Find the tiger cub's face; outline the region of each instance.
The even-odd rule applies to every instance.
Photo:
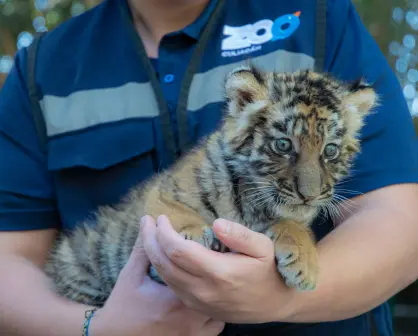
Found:
[[[313,215],[321,207],[329,205],[332,200],[336,183],[348,175],[353,156],[360,150],[358,136],[365,117],[376,104],[376,95],[373,89],[361,81],[352,84],[342,83],[328,76],[308,71],[292,73],[264,73],[253,67],[236,69],[228,76],[225,84],[228,105],[228,109],[223,129],[227,154],[231,159],[236,171],[241,178],[246,200],[255,207],[261,205],[270,211],[272,215],[294,215],[296,211],[301,217]]]

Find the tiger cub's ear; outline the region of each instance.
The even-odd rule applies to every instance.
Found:
[[[265,105],[268,100],[267,75],[258,68],[251,64],[250,65],[237,68],[228,74],[225,83],[226,98],[228,103],[228,113],[232,116],[238,116],[245,111],[248,106],[257,103],[256,105]]]
[[[348,92],[342,100],[344,117],[345,123],[348,130],[351,134],[357,134],[364,125],[365,117],[373,112],[373,108],[378,105],[378,97],[374,89],[362,79],[360,79],[348,85]]]
[[[362,116],[369,114],[373,108],[378,104],[378,98],[376,93],[372,86],[363,79],[360,79],[350,84],[348,88],[349,92],[345,97],[343,101],[344,105],[349,108],[352,112],[360,114]]]

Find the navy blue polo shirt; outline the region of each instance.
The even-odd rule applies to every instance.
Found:
[[[204,27],[215,7],[217,1],[210,1],[208,5],[197,19],[192,23],[181,30],[165,35],[159,44],[158,59],[154,58],[150,60],[158,78],[163,92],[164,97],[168,106],[172,124],[172,128],[175,135],[175,140],[177,140],[177,121],[176,112],[177,102],[183,77],[195,46],[199,38]],[[125,2],[124,10],[130,11]]]
[[[81,221],[92,216],[99,205],[118,203],[130,188],[169,166],[175,161],[167,155],[166,133],[148,76],[132,34],[133,28],[126,16],[126,2],[118,0],[105,0],[99,6],[61,25],[44,36],[40,44],[36,69],[36,82],[48,137],[47,153],[43,151],[38,140],[27,89],[27,49],[20,50],[15,57],[15,64],[0,94],[0,231],[32,230],[54,228],[71,231]],[[315,60],[315,1],[225,0],[219,20],[213,24],[213,32],[203,53],[189,90],[186,119],[179,119],[176,109],[187,65],[211,15],[216,11],[218,2],[212,0],[198,19],[180,31],[166,35],[160,43],[158,60],[151,61],[170,114],[170,126],[176,143],[185,133],[192,145],[216,128],[222,115],[223,99],[221,84],[227,72],[250,57],[270,70],[287,71],[313,67]],[[349,191],[343,196],[349,197],[393,184],[418,182],[418,174],[413,124],[399,84],[376,44],[361,22],[350,0],[328,0],[325,70],[344,81],[363,77],[372,82],[381,98],[381,106],[368,119],[362,134],[362,153],[356,160],[352,175],[343,188]],[[227,325],[224,335],[370,335],[369,313],[355,318],[332,323],[302,324]],[[374,310],[380,336],[393,335],[388,305],[384,304]],[[332,230],[332,221],[315,222],[314,231],[319,239]],[[186,132],[179,131],[186,121]]]

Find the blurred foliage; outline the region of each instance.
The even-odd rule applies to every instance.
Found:
[[[415,131],[418,136],[418,117],[415,116],[413,119]]]
[[[98,0],[80,0],[74,1],[66,0],[62,1],[42,0],[0,0],[0,54],[13,54],[16,50],[16,42],[19,35],[22,31],[33,33],[37,30],[34,24],[39,17],[43,18],[45,23],[44,25],[49,31],[57,25],[73,16],[75,16],[92,7],[100,1]]]
[[[399,7],[400,8],[406,8],[408,1],[406,0],[392,0],[388,1],[376,0],[353,0],[354,3],[362,20],[371,34],[379,45],[382,51],[386,55],[388,55],[388,47],[390,42],[394,40],[402,40],[404,34],[407,29],[408,28],[395,23],[392,19],[393,8]]]
[[[51,30],[60,23],[87,10],[100,2],[100,0],[79,0],[75,1],[67,0],[0,0],[0,88],[6,76],[5,68],[10,67],[10,62],[19,47],[30,44],[33,34],[40,31]]]

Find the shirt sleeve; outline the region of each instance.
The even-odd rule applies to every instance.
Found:
[[[340,188],[346,191],[338,193],[348,198],[390,185],[406,183],[418,183],[418,168],[417,141],[411,115],[398,80],[375,41],[362,23],[354,6],[350,0],[330,0],[328,10],[327,55],[324,69],[342,80],[351,81],[362,77],[372,84],[379,96],[380,106],[370,115],[366,119],[366,123],[361,133],[361,152],[356,158],[350,175],[344,182]]]
[[[15,64],[0,92],[0,231],[34,230],[38,229],[55,228],[59,226],[59,217],[55,206],[52,182],[47,169],[46,158],[41,150],[34,123],[26,84],[25,72],[26,66],[26,49],[22,49],[15,57]]]

